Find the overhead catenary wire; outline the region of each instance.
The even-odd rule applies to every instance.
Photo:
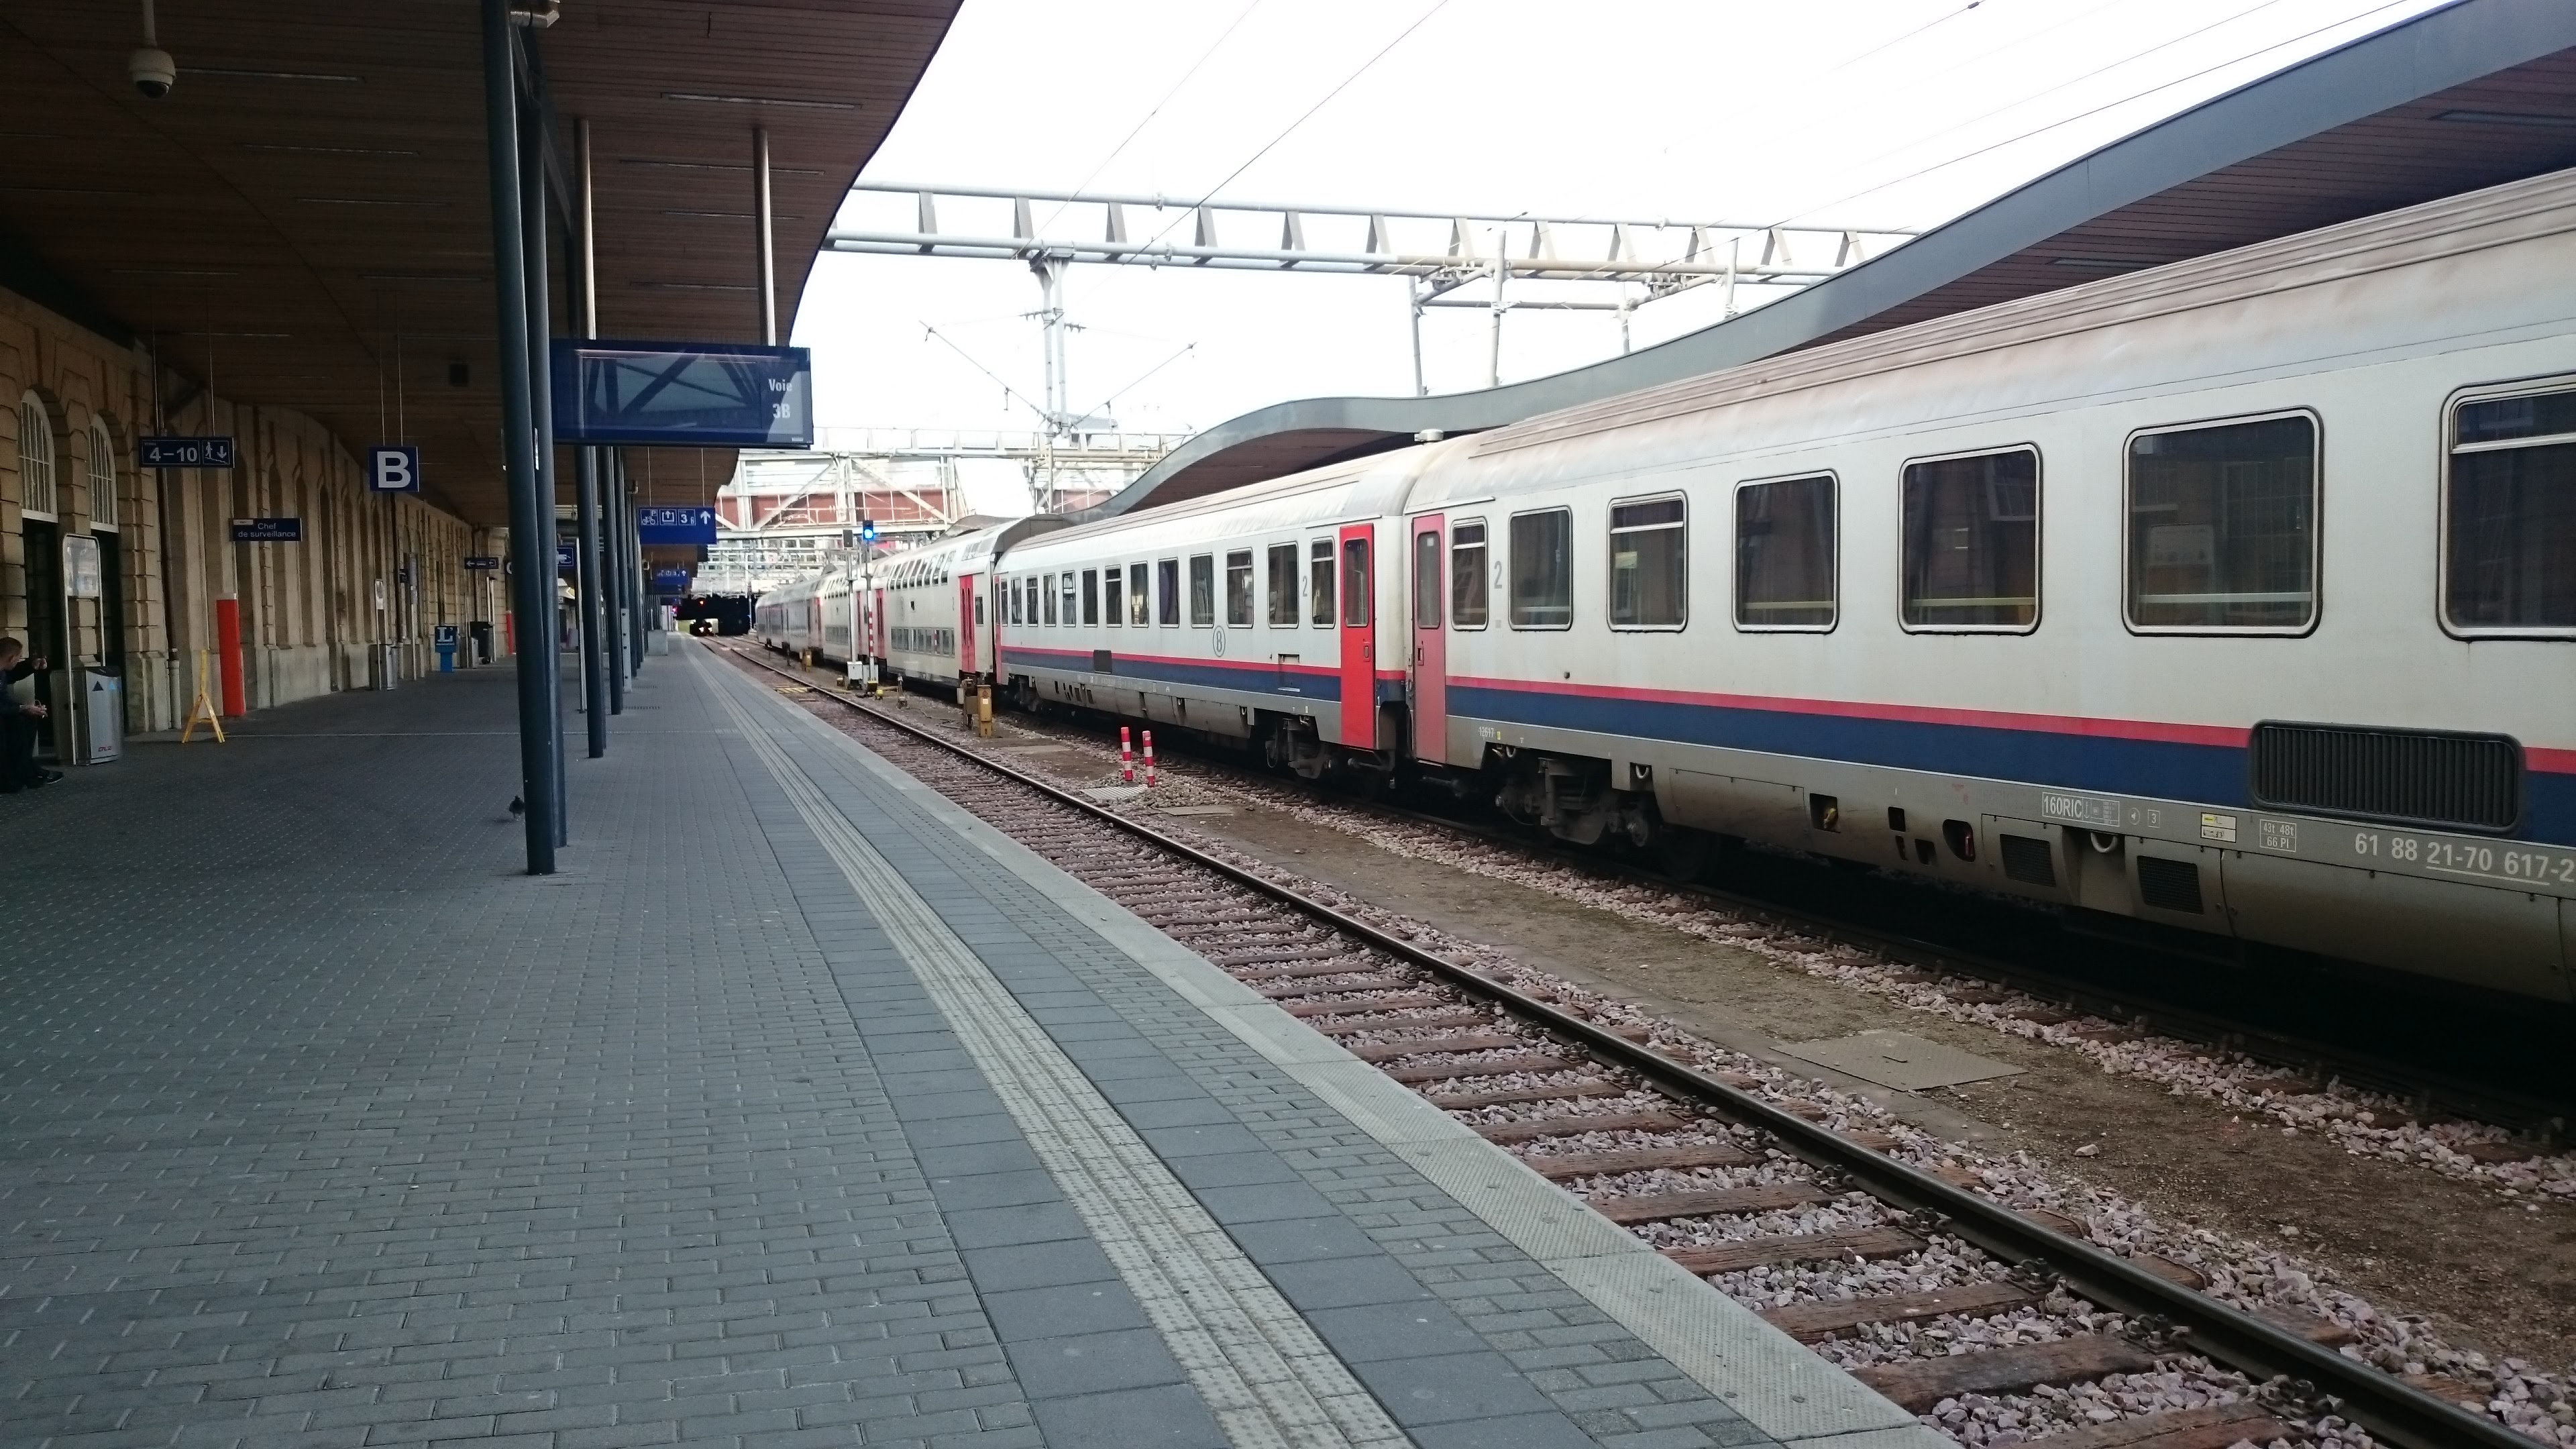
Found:
[[[978,371],[1001,387],[1009,398],[1029,408],[1043,419],[1047,416],[1046,410],[1027,398],[938,329],[925,321],[923,325],[926,339],[936,339],[956,353]]]
[[[1419,17],[1222,179],[1202,193],[1200,199],[1168,221],[1148,239],[1146,246],[1158,241],[1185,217],[1193,215],[1217,194],[1284,141],[1300,127],[1446,7],[1448,0],[1436,0]]]
[[[2421,4],[2423,0],[2385,0],[2381,4],[2135,92],[2130,93],[1901,175],[1791,213],[1776,224],[1785,226],[1800,218],[1883,191],[2207,76],[2390,10]],[[2074,85],[2284,2],[2280,0],[2263,0],[2260,4],[1940,131],[1869,159],[1874,160],[1896,155]]]
[[[1164,107],[1188,84],[1264,1],[1250,0],[1237,15],[1134,126],[1071,191],[1081,193],[1158,117]],[[1062,215],[1069,202],[1060,202],[1037,229],[1040,233]]]
[[[1195,341],[1185,345],[1115,391],[1103,398],[1092,408],[1086,411],[1086,416],[1102,414],[1116,400],[1154,376],[1173,363],[1194,352],[1197,345]]]
[[[2042,99],[2285,2],[2281,0],[2260,0],[2255,4],[2142,50],[2121,55],[2098,67],[1974,115],[1933,132],[1912,137],[1854,163],[1854,170],[1921,148],[1933,142]],[[1802,208],[1783,218],[1781,224],[1868,193],[1856,192],[1836,200]],[[1892,186],[1934,168],[1925,168],[1879,185]],[[2016,141],[2065,122],[2061,120],[2011,138]]]
[[[1820,73],[1820,77],[1837,74],[1980,7],[1985,0],[1968,0],[1967,4],[1949,11],[1841,62]]]

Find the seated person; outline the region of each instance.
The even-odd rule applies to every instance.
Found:
[[[62,779],[61,772],[38,768],[32,756],[38,733],[49,712],[46,706],[34,698],[32,688],[21,691],[20,683],[49,667],[45,658],[29,658],[22,640],[0,636],[0,793],[14,793]]]

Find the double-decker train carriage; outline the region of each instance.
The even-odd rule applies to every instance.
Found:
[[[994,671],[1016,699],[1080,706],[1247,742],[1301,773],[1402,771],[1478,793],[1567,840],[1652,844],[1731,836],[2057,904],[2566,1000],[2576,915],[2576,180],[2564,173],[1775,358],[1494,430],[980,550],[965,538],[920,559],[898,622],[951,625],[969,566],[998,577]],[[968,646],[940,637],[912,656],[934,678]]]
[[[757,636],[768,647],[842,663],[866,661],[901,679],[948,688],[994,679],[998,642],[992,628],[991,572],[995,552],[1021,540],[1065,525],[1060,518],[1036,516],[996,527],[965,531],[862,565],[844,563],[763,594],[755,611]]]

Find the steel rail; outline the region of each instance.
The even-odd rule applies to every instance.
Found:
[[[2262,1380],[2282,1375],[2326,1397],[2331,1408],[2406,1449],[2451,1449],[2463,1445],[2529,1449],[2534,1440],[2211,1297],[2154,1275],[2127,1260],[2024,1218],[2018,1213],[1851,1140],[1614,1032],[1563,1011],[1307,895],[1025,772],[741,650],[733,653],[911,738],[937,747],[1367,944],[1580,1046],[1605,1064],[1633,1071],[1676,1100],[1769,1132],[1802,1159],[1860,1182],[1875,1196],[1944,1220],[1944,1227],[2010,1263],[2042,1266],[2080,1296],[2138,1318],[2161,1321],[2191,1349]]]
[[[1918,969],[1953,974],[2012,989],[2121,1024],[2246,1056],[2257,1062],[2341,1080],[2358,1088],[2416,1104],[2426,1116],[2441,1111],[2559,1140],[2576,1104],[2517,1092],[2179,1005],[2150,995],[2073,979],[1990,952],[1849,920],[1761,895],[1669,876],[1623,860],[1530,838],[1508,830],[1375,800],[1343,800],[1352,808],[1521,851],[1598,876],[1672,891],[1754,920],[1876,952]],[[1192,750],[1192,758],[1218,769],[1240,772],[1263,784],[1280,783],[1231,761]],[[2126,948],[2199,960],[2209,959],[2144,941],[2112,937]]]
[[[1377,801],[1361,806],[1398,819],[1532,852],[1540,858],[1618,880],[1666,889],[1769,924],[1881,953],[1916,968],[1960,975],[2031,995],[2124,1025],[2242,1054],[2258,1062],[2340,1079],[2359,1088],[2423,1104],[2418,1111],[2444,1110],[2516,1130],[2558,1133],[2571,1115],[2571,1105],[2430,1071],[2112,987],[2074,980],[1979,949],[1846,921],[1821,912],[1738,890],[1675,878],[1616,859],[1607,859],[1476,824]],[[2198,960],[2209,959],[2142,941],[2111,937],[2128,948]]]

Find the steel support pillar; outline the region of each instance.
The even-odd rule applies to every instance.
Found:
[[[610,707],[606,645],[607,610],[603,606],[601,588],[605,574],[601,532],[602,521],[595,448],[586,446],[576,449],[576,479],[579,538],[576,576],[588,758],[602,758],[607,748],[607,715]]]
[[[636,499],[622,451],[616,454],[622,517],[625,529],[625,540],[619,561],[619,569],[627,591],[630,627],[629,644],[631,662],[637,675],[644,668],[647,651],[647,595],[644,585],[640,537],[635,516]]]
[[[753,170],[760,319],[762,340],[766,346],[779,343],[774,254],[774,233],[769,139],[765,126],[753,128]]]
[[[548,659],[547,678],[555,727],[557,846],[568,845],[568,775],[566,771],[561,672],[561,638],[560,573],[555,559],[560,538],[555,509],[561,488],[552,428],[550,363],[552,324],[549,278],[546,174],[545,159],[548,142],[543,117],[531,114],[520,131],[522,253],[527,275],[528,318],[527,339],[539,491],[544,504],[549,609],[544,641]]]
[[[575,449],[578,541],[576,581],[587,756],[596,759],[606,754],[610,697],[606,638],[609,615],[601,592],[605,576],[597,447],[585,445]],[[597,336],[597,306],[594,263],[590,127],[587,119],[576,121],[575,225],[567,249],[573,331],[583,339]]]
[[[482,0],[483,60],[494,271],[503,407],[502,452],[508,489],[516,672],[526,849],[529,874],[553,874],[560,824],[560,764],[553,707],[553,583],[554,577],[552,508],[541,492],[534,454],[534,415],[527,338],[529,318],[521,206],[515,69],[507,0]]]
[[[632,664],[629,652],[632,627],[630,581],[622,564],[625,556],[625,531],[631,522],[631,508],[626,500],[618,454],[613,447],[597,448],[600,486],[605,502],[603,575],[607,582],[604,599],[611,620],[605,642],[611,647],[611,668],[609,675],[611,715],[622,715]]]

